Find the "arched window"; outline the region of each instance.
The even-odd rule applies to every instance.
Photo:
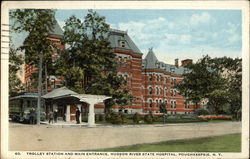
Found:
[[[156,107],[159,107],[159,103],[157,98],[156,101]]]
[[[165,95],[166,97],[168,92],[167,87],[165,87],[164,91],[165,93]]]
[[[165,104],[167,105],[167,100],[165,98],[164,103]]]
[[[157,81],[159,81],[159,75],[156,75]]]
[[[149,81],[152,81],[153,77],[153,75],[151,74],[149,74]]]
[[[173,101],[173,108],[176,108],[176,101]]]
[[[160,88],[156,87],[156,92],[157,96],[159,93],[159,89]]]
[[[160,88],[159,94],[162,94],[162,88]]]
[[[152,95],[153,94],[153,90],[152,87],[149,87],[149,94]]]

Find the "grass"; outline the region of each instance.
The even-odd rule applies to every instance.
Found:
[[[182,120],[172,120],[166,121],[166,124],[170,124],[185,123],[199,123],[203,122],[208,123],[214,123],[229,122],[233,120],[210,120],[206,121],[192,120],[184,119]],[[136,124],[131,120],[126,120],[126,122],[122,124],[116,124],[119,125],[147,125],[147,123],[144,123],[142,120],[142,123]],[[116,125],[105,121],[96,121],[96,124],[109,125]],[[152,124],[163,124],[163,121],[155,121],[157,122],[153,122]]]
[[[211,137],[194,139],[179,140],[163,142],[150,144],[144,144],[128,146],[113,148],[96,150],[96,151],[111,152],[241,152],[241,134],[233,134],[231,135],[227,135]]]

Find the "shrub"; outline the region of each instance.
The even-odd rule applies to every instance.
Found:
[[[135,113],[133,116],[133,121],[135,124],[139,124],[139,122],[141,118],[142,117],[138,114],[140,113]]]
[[[124,113],[120,112],[118,114],[120,117],[122,121],[123,124],[124,122],[126,117],[125,117]]]
[[[104,117],[103,114],[99,114],[98,118],[100,122],[101,121],[104,121]]]
[[[123,123],[123,120],[121,115],[116,113],[111,113],[110,122],[113,124],[119,124]]]
[[[203,109],[196,109],[195,112],[195,114],[200,115],[206,115],[210,113],[206,110],[204,109]]]
[[[154,123],[153,122],[153,120],[152,115],[145,115],[144,118],[144,122],[148,124]]]
[[[111,113],[107,113],[109,114],[105,114],[105,121],[110,122],[111,118]]]

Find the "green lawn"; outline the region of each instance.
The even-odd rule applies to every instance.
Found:
[[[180,140],[163,142],[151,144],[145,144],[129,146],[106,149],[101,149],[96,151],[113,152],[241,152],[241,134],[231,134],[233,135],[228,135],[212,137],[202,138],[196,139]]]
[[[183,119],[185,120],[174,120],[166,121],[166,124],[170,124],[185,123],[203,123],[201,122],[209,123],[213,123],[228,122],[232,122],[232,120],[214,120],[202,121],[198,121]],[[132,123],[134,122],[131,120],[126,120],[126,123],[122,124],[115,124],[118,125],[148,125],[148,124],[143,122],[139,124]],[[96,121],[96,124],[109,125],[116,125],[105,121]],[[154,122],[151,124],[163,124],[163,122],[162,122],[156,121],[158,122]]]

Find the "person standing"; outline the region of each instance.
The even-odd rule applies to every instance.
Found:
[[[51,110],[48,115],[49,119],[49,124],[52,123],[53,125],[53,112]]]
[[[36,109],[32,108],[30,110],[30,119],[29,117],[30,121],[30,124],[35,124],[35,110]]]
[[[81,113],[78,107],[76,110],[76,114],[75,115],[77,124],[80,124],[80,119],[79,121],[80,113]]]
[[[57,123],[58,114],[57,109],[56,109],[53,114],[55,124],[56,123]]]

